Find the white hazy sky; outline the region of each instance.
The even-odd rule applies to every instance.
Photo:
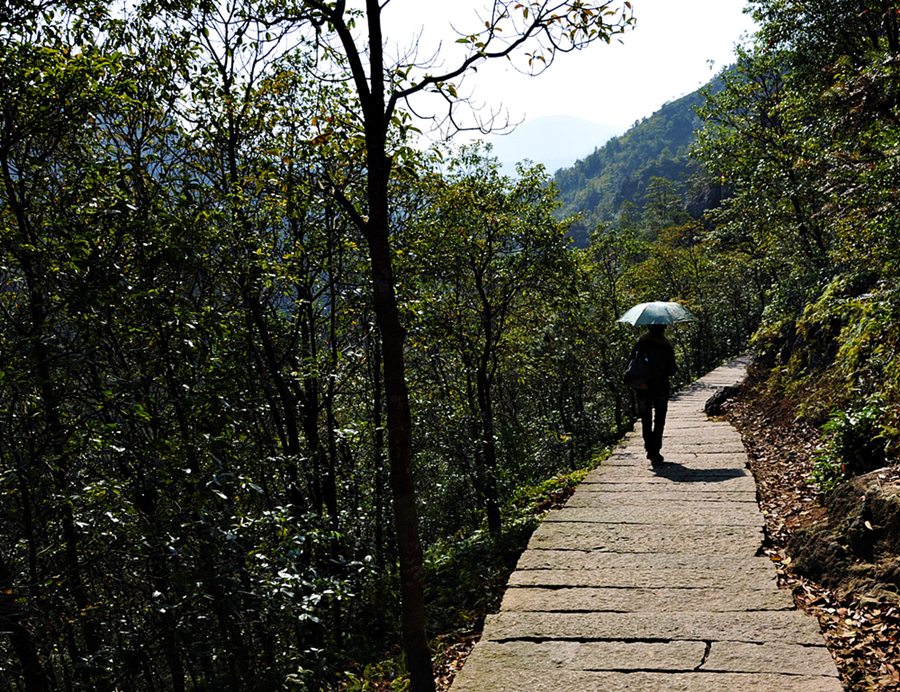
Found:
[[[527,122],[545,116],[566,115],[625,129],[636,121],[655,112],[659,107],[704,85],[723,67],[733,62],[735,44],[755,27],[744,11],[745,0],[632,0],[637,26],[609,45],[598,41],[584,50],[560,56],[544,75],[529,78],[506,67],[503,60],[491,61],[464,83],[476,101],[490,108],[506,107],[511,120]],[[486,0],[390,0],[383,14],[387,44],[402,49],[410,46],[421,30],[420,47],[441,44],[445,55],[455,48],[453,27],[473,33],[479,27],[476,12],[485,6]]]

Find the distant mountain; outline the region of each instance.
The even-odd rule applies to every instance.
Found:
[[[543,164],[550,174],[573,163],[593,151],[615,135],[621,134],[623,128],[600,124],[570,116],[549,116],[522,123],[510,134],[493,136],[489,139],[495,156],[500,160],[504,172],[510,174],[514,172],[516,163],[526,159]]]
[[[695,139],[695,132],[702,124],[693,109],[702,103],[703,97],[699,90],[663,106],[652,115],[638,122],[624,134],[613,138],[570,167],[558,170],[555,177],[563,204],[561,215],[581,214],[582,218],[571,230],[578,245],[584,245],[589,234],[599,222],[614,222],[625,212],[633,219],[640,220],[644,212],[647,193],[656,178],[671,181],[671,188],[679,197],[682,210],[698,217],[705,209],[718,203],[720,192],[703,185],[693,186],[694,165],[688,157],[688,149]]]

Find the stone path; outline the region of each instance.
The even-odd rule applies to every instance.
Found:
[[[484,633],[452,686],[453,692],[542,691],[695,690],[705,692],[837,691],[843,689],[815,619],[795,610],[790,593],[776,587],[776,570],[767,558],[756,556],[762,543],[764,521],[756,502],[756,491],[739,434],[727,423],[710,421],[703,411],[704,402],[719,388],[742,380],[746,363],[739,360],[714,370],[671,400],[664,442],[665,466],[654,472],[645,458],[639,433],[632,433],[602,466],[590,474],[562,509],[551,511],[534,534],[511,579],[499,613],[487,617]]]

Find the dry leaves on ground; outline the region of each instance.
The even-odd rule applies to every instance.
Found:
[[[766,552],[779,567],[779,582],[793,591],[797,605],[818,618],[828,647],[834,657],[845,688],[854,692],[887,692],[900,690],[900,606],[859,593],[852,592],[840,598],[832,591],[795,573],[785,549],[793,533],[822,519],[827,513],[809,479],[819,435],[815,428],[796,420],[791,410],[767,399],[761,390],[749,385],[742,396],[726,405],[726,417],[741,431],[757,483],[760,505],[766,519],[768,544]]]

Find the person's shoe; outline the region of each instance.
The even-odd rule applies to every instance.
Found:
[[[656,467],[664,464],[664,457],[658,452],[651,455],[648,455],[651,461],[652,466]]]

